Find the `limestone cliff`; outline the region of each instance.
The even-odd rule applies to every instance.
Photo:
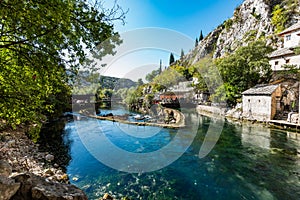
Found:
[[[205,56],[211,53],[214,58],[221,57],[228,53],[231,53],[239,47],[247,44],[252,41],[256,40],[263,37],[266,39],[267,43],[275,47],[280,46],[280,41],[276,36],[275,32],[276,28],[272,22],[272,13],[276,5],[280,5],[284,9],[287,19],[284,25],[287,27],[296,22],[299,16],[299,0],[245,0],[240,6],[236,8],[231,18],[227,20],[204,38],[190,53],[185,56],[185,60],[191,64],[195,63]]]

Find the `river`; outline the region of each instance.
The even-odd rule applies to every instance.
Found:
[[[117,199],[126,196],[132,199],[228,199],[290,199],[300,199],[300,135],[290,132],[265,127],[259,124],[239,123],[232,123],[225,120],[222,124],[216,145],[206,156],[199,158],[199,152],[211,125],[217,123],[215,119],[193,113],[187,117],[188,123],[197,120],[196,135],[191,135],[187,132],[174,129],[168,129],[156,127],[125,125],[114,122],[97,120],[99,128],[95,128],[95,119],[82,118],[70,121],[66,124],[63,136],[64,141],[68,146],[71,159],[66,167],[71,183],[84,190],[90,199],[99,199],[106,193],[110,193]],[[170,150],[163,153],[166,160],[175,155],[180,154],[179,158],[169,163],[160,169],[152,170],[140,162],[148,162],[144,159],[136,159],[130,155],[126,156],[115,155],[117,151],[105,149],[104,136],[120,149],[140,155],[160,151],[175,139],[179,134],[183,135]],[[164,166],[165,160],[158,156],[152,156],[153,166]],[[134,167],[128,173],[122,164],[128,162]],[[118,114],[124,113],[127,111],[120,109],[103,111]],[[145,167],[145,172],[138,171],[140,166]],[[138,166],[136,172],[134,166]],[[110,163],[106,160],[115,161]]]

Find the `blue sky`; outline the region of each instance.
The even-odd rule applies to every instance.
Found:
[[[203,32],[204,36],[213,30],[224,21],[232,16],[235,8],[243,2],[243,0],[192,0],[188,1],[180,0],[118,0],[118,3],[124,10],[128,10],[125,21],[125,26],[118,22],[115,23],[115,30],[123,34],[133,30],[153,27],[171,30],[179,37],[185,37],[189,38],[190,42],[188,45],[186,42],[182,44],[180,39],[170,41],[178,46],[183,45],[175,51],[171,48],[158,49],[140,48],[126,53],[114,59],[113,64],[109,64],[109,66],[101,71],[102,74],[111,76],[131,78],[131,79],[136,80],[139,78],[143,78],[145,74],[150,72],[158,67],[161,59],[164,67],[168,65],[170,52],[174,53],[177,59],[182,47],[186,53],[194,47],[196,37],[199,37],[201,29]],[[165,34],[150,35],[144,34],[142,38],[152,40],[156,38],[161,44],[170,38],[161,36]],[[109,0],[103,6],[109,7],[113,1]],[[130,42],[136,42],[132,36]],[[137,34],[133,31],[133,35]]]
[[[118,1],[124,10],[130,9],[125,19],[126,25],[121,27],[120,23],[116,23],[116,29],[121,32],[137,28],[150,27],[157,27],[175,30],[187,35],[194,39],[199,36],[201,29],[205,35],[213,30],[224,21],[232,16],[235,8],[243,2],[243,0],[167,0],[120,0]]]

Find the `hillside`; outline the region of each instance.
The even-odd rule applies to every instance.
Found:
[[[190,52],[185,56],[184,60],[191,64],[198,62],[202,58],[209,54],[213,54],[213,58],[217,58],[233,52],[239,47],[247,45],[250,42],[262,38],[266,39],[267,43],[275,48],[280,46],[281,42],[276,35],[276,33],[280,32],[280,29],[285,28],[296,22],[299,17],[299,0],[245,0],[242,4],[235,9],[232,17],[225,21],[209,34]]]
[[[127,88],[134,87],[138,84],[137,83],[129,79],[124,78],[120,78],[105,76],[101,76],[100,79],[100,83],[103,88],[109,89],[113,89],[117,90],[123,88]]]

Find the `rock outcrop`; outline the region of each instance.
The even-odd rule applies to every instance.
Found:
[[[15,182],[20,184],[20,187],[14,196],[12,196],[11,200],[36,200],[40,199],[51,200],[87,200],[86,195],[79,189],[73,185],[63,183],[51,182],[47,181],[43,178],[30,173],[23,173],[12,176],[12,178]]]
[[[23,131],[4,131],[0,133],[0,200],[42,199],[49,200],[62,200],[66,199],[81,200],[86,200],[87,198],[83,191],[73,185],[68,184],[69,182],[67,174],[54,162],[55,157],[47,152],[40,152],[37,145],[27,138]]]
[[[20,183],[16,183],[14,179],[9,178],[12,172],[12,168],[9,164],[9,163],[3,160],[0,160],[0,199],[3,200],[7,200],[11,199],[12,196],[16,194],[16,193],[20,187]]]
[[[191,64],[198,62],[202,58],[210,54],[215,58],[221,57],[227,54],[235,51],[238,47],[246,45],[250,42],[263,37],[267,40],[267,43],[275,47],[282,45],[274,33],[275,29],[271,21],[272,13],[273,9],[276,4],[286,5],[287,0],[280,1],[276,0],[271,1],[267,0],[245,0],[240,6],[236,8],[232,17],[219,26],[213,31],[206,36],[203,40],[199,42],[198,46],[185,56],[184,60]],[[293,7],[293,10],[289,11],[289,21],[286,22],[286,27],[296,22],[299,17],[299,5]]]

